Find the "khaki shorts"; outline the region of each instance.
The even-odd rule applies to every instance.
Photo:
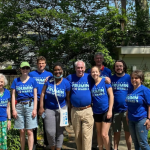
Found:
[[[129,132],[129,127],[126,121],[126,112],[116,113],[114,111],[114,116],[112,126],[113,128],[113,132],[120,132],[121,130],[121,126],[123,122],[123,128],[125,132]]]

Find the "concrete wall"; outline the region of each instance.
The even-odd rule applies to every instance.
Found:
[[[131,71],[134,67],[135,70],[135,68],[141,70],[143,70],[145,73],[145,79],[149,79],[150,81],[150,47],[148,46],[149,47],[137,46],[126,46],[118,48],[118,55],[119,57],[117,58],[124,60],[126,63],[129,69],[130,67]]]

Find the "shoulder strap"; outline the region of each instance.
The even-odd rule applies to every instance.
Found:
[[[56,91],[56,83],[54,78],[54,87],[55,97],[57,101],[59,108],[60,109],[61,109],[58,99]]]

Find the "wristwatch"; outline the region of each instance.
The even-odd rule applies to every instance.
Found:
[[[7,120],[10,121],[11,121],[11,117],[10,119]]]

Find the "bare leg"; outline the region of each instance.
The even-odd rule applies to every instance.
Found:
[[[56,148],[56,150],[61,150],[61,148]]]
[[[20,138],[21,146],[21,150],[24,150],[25,148],[25,129],[20,129]]]
[[[126,142],[128,149],[129,150],[131,150],[132,141],[131,137],[130,132],[126,132],[125,130],[125,136]]]
[[[108,134],[111,124],[111,123],[102,122],[102,137],[106,150],[110,150],[110,143]]]
[[[119,143],[120,139],[120,132],[114,132],[114,150],[117,150],[118,148]]]
[[[33,130],[31,129],[27,129],[28,141],[28,146],[29,150],[32,150],[33,148],[34,139],[33,134]]]
[[[98,122],[95,122],[97,133],[97,140],[99,148],[99,150],[103,150],[103,145],[102,132],[102,123]]]

